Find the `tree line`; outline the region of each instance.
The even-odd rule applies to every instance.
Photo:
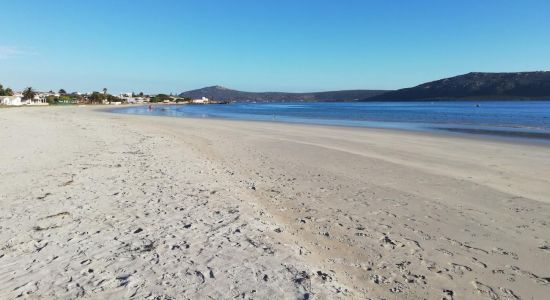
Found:
[[[193,100],[192,99],[187,97],[183,98],[165,94],[159,94],[150,98],[150,102],[153,103],[161,103],[165,101],[176,102],[176,103],[185,102],[190,102]]]
[[[14,94],[13,90],[10,88],[6,88],[5,90],[2,84],[0,84],[0,96],[13,96]]]
[[[30,86],[23,91],[23,99],[31,99],[35,97],[36,93]],[[0,96],[12,96],[14,95],[14,91],[10,88],[4,88],[2,84],[0,84]]]
[[[122,99],[116,96],[109,94],[107,88],[103,88],[101,92],[95,91],[88,95],[80,95],[75,92],[71,93],[67,93],[65,89],[61,89],[56,93],[60,95],[48,95],[45,100],[50,104],[63,104],[78,103],[101,104],[105,102],[122,102]],[[176,97],[171,94],[170,95],[164,94],[160,94],[150,97],[150,99],[150,103],[161,103],[166,101],[175,102],[191,102],[192,98],[184,98]],[[23,99],[33,99],[37,93],[32,87],[28,87],[22,92],[23,96]],[[0,96],[14,96],[14,91],[10,88],[5,89],[0,83]],[[138,93],[140,94],[132,93],[132,97],[149,97],[142,92]],[[50,90],[49,94],[54,94],[54,92]]]

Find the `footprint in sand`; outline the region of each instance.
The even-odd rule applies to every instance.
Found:
[[[61,212],[56,214],[45,216],[47,217],[40,218],[35,226],[33,226],[33,230],[38,231],[44,231],[52,229],[58,228],[66,224],[72,220],[71,215],[69,212]]]

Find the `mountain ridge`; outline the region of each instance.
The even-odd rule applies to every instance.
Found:
[[[456,76],[423,83],[414,87],[406,88],[388,92],[363,99],[361,101],[402,101],[425,100],[525,100],[547,99],[550,100],[550,71],[534,71],[532,72],[472,72]]]
[[[248,92],[235,90],[219,85],[212,86],[180,93],[180,97],[198,98],[205,97],[219,101],[262,102],[291,102],[295,101],[314,102],[341,102],[364,101],[427,101],[452,100],[550,100],[550,71],[533,71],[531,72],[473,72],[428,82],[412,87],[395,90],[348,90],[302,93],[272,92]]]
[[[290,102],[294,101],[315,102],[333,102],[356,101],[386,92],[388,90],[348,90],[302,93],[272,92],[250,92],[234,90],[222,86],[217,85],[183,92],[178,95],[181,97],[186,97],[194,99],[204,97],[217,101],[264,102]]]

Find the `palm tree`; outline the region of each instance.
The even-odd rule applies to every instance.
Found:
[[[103,88],[103,93],[104,95],[107,94],[107,88]]]
[[[23,92],[23,99],[24,99],[28,100],[33,99],[36,94],[33,90],[32,87],[27,87]]]

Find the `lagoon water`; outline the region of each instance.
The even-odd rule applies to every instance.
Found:
[[[215,118],[298,123],[399,129],[408,130],[450,132],[457,134],[471,134],[543,140],[550,140],[550,101],[499,101],[483,102],[461,101],[448,101],[444,102],[356,102],[302,103],[236,103],[221,105],[158,105],[150,109],[146,106],[136,106],[113,109],[112,112],[134,114],[178,117]]]

